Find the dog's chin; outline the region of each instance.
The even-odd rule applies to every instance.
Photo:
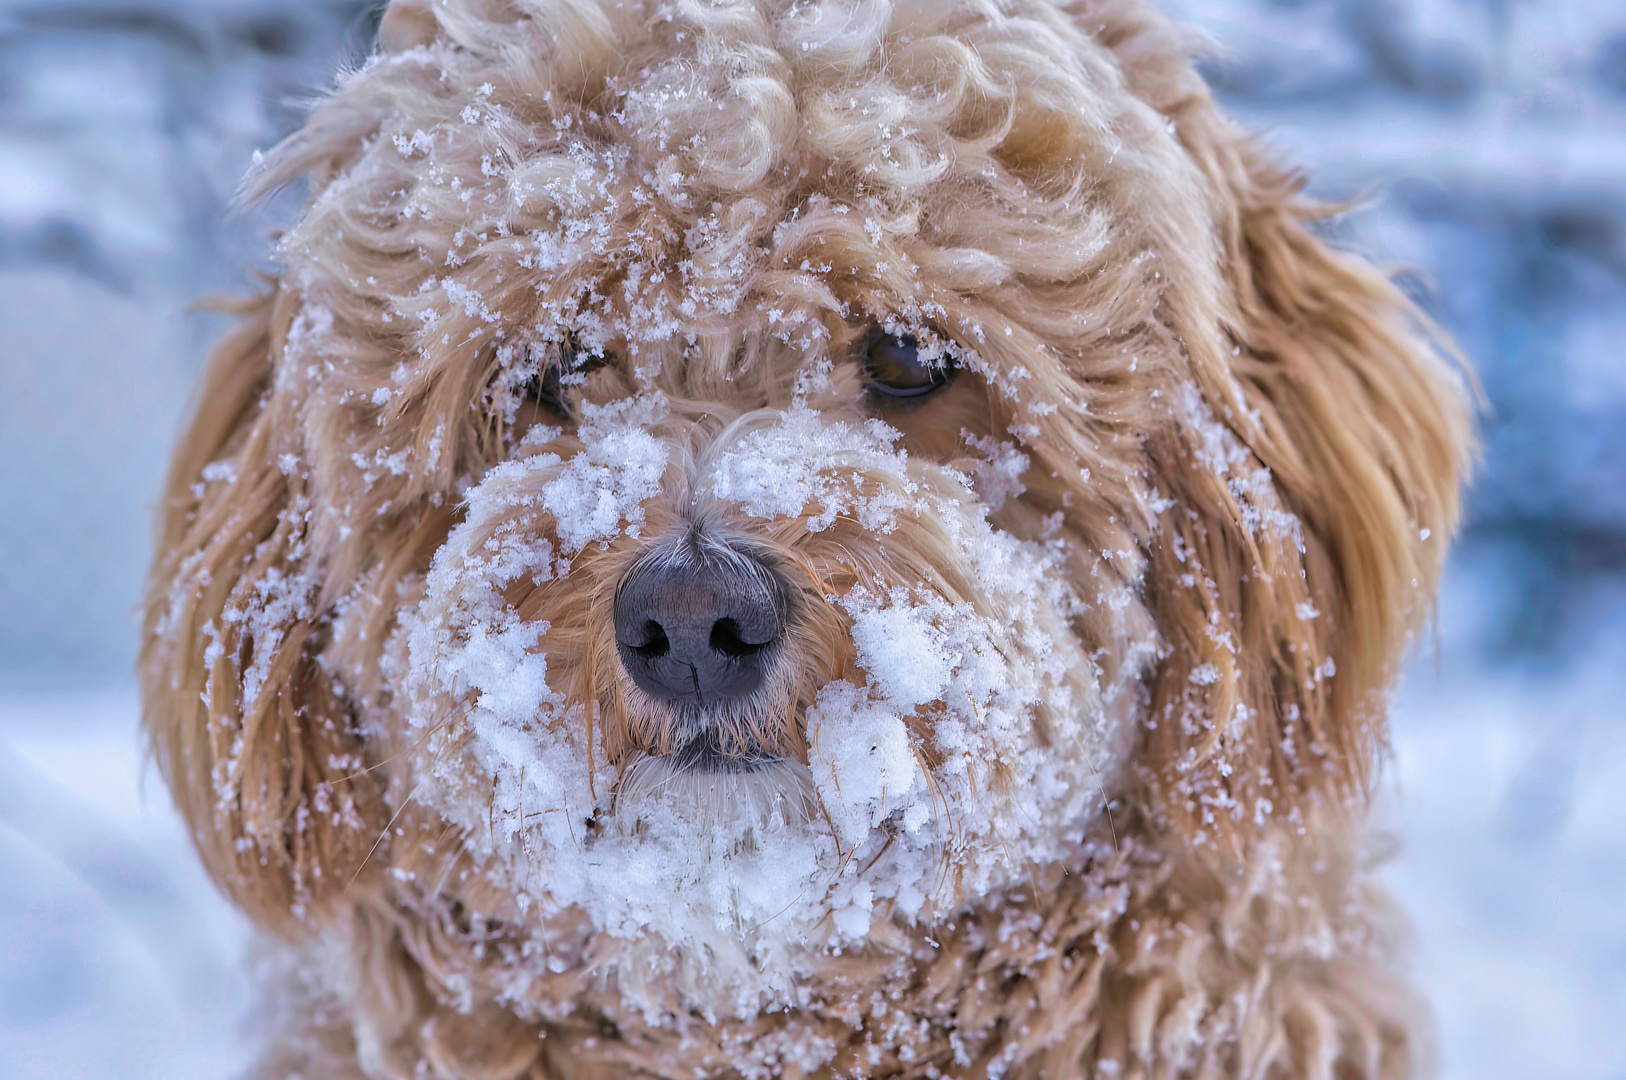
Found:
[[[817,817],[819,804],[814,780],[807,766],[794,760],[762,754],[725,755],[712,740],[701,735],[674,755],[658,756],[640,753],[622,769],[616,788],[613,813],[605,826],[624,835],[639,835],[655,818],[668,827],[675,824],[698,835],[722,838],[734,849],[754,850],[759,835],[805,829]]]

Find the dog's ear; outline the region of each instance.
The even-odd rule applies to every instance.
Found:
[[[1157,480],[1170,503],[1158,503],[1147,594],[1170,649],[1154,683],[1148,748],[1167,813],[1196,835],[1231,836],[1281,816],[1299,826],[1311,807],[1360,805],[1385,736],[1385,691],[1428,606],[1458,514],[1459,488],[1472,453],[1467,377],[1451,363],[1451,347],[1386,276],[1323,242],[1310,227],[1330,212],[1301,196],[1302,180],[1276,166],[1221,117],[1204,92],[1170,108],[1182,142],[1211,183],[1224,293],[1216,306],[1227,341],[1196,325],[1182,330],[1198,385],[1175,403],[1178,422],[1151,444]]]
[[[288,295],[276,290],[257,301],[235,307],[242,324],[218,345],[208,362],[197,410],[176,451],[164,498],[156,557],[145,608],[141,672],[145,724],[152,752],[211,874],[242,908],[269,930],[292,935],[356,875],[379,831],[377,794],[364,769],[351,711],[317,659],[328,630],[318,607],[317,570],[305,561],[308,506],[295,456],[279,442],[298,430],[297,418],[279,417],[270,383],[294,308]]]

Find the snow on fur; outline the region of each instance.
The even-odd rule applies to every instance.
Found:
[[[495,467],[467,496],[469,515],[433,561],[416,614],[405,619],[393,652],[403,669],[411,724],[425,736],[416,796],[465,829],[487,873],[530,896],[543,919],[575,907],[600,931],[690,964],[704,961],[723,991],[701,1002],[742,1016],[793,1000],[801,950],[847,946],[868,936],[873,917],[913,919],[1019,880],[1031,863],[1056,861],[1101,808],[1101,777],[1123,732],[1103,707],[1094,664],[1067,643],[1065,612],[1076,602],[1057,570],[1060,551],[1010,537],[990,527],[978,503],[929,494],[888,426],[825,420],[806,406],[732,428],[698,466],[706,493],[762,520],[803,516],[810,533],[827,528],[841,514],[882,535],[906,517],[929,518],[950,536],[956,562],[975,581],[974,596],[953,603],[915,584],[875,592],[860,586],[834,599],[846,616],[864,685],[838,679],[821,688],[806,717],[808,764],[780,763],[774,782],[810,789],[817,812],[745,792],[755,810],[704,810],[728,775],[651,785],[654,795],[616,802],[612,768],[590,736],[585,708],[548,685],[548,625],[523,621],[502,595],[521,576],[540,583],[570,573],[570,556],[587,544],[635,534],[669,457],[650,427],[664,414],[660,400],[648,395],[588,414],[574,458],[543,452]],[[520,504],[547,513],[557,542],[491,523]],[[520,484],[526,475],[547,477],[540,487]],[[603,818],[606,827],[589,833],[587,818]]]

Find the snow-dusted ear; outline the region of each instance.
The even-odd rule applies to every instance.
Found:
[[[1307,804],[1359,805],[1385,734],[1385,692],[1412,632],[1426,612],[1459,509],[1459,489],[1473,451],[1464,377],[1446,362],[1451,347],[1384,275],[1323,243],[1308,226],[1330,212],[1302,197],[1300,179],[1275,167],[1201,98],[1175,108],[1181,140],[1212,184],[1230,343],[1192,359],[1198,384],[1175,396],[1176,423],[1151,445],[1160,490],[1173,501],[1159,515],[1148,577],[1148,599],[1171,651],[1156,680],[1148,750],[1164,782],[1168,813],[1198,833],[1221,837],[1284,815],[1294,822]]]
[[[268,383],[295,306],[287,293],[275,291],[236,309],[243,324],[218,345],[208,363],[196,414],[177,449],[165,493],[157,551],[146,603],[141,661],[145,725],[155,757],[210,872],[238,903],[268,929],[293,934],[326,898],[350,883],[381,825],[369,820],[380,804],[363,765],[352,716],[317,659],[328,631],[320,610],[318,570],[304,561],[309,501],[281,443],[295,425],[275,420]]]

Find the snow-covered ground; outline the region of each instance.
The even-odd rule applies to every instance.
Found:
[[[0,1077],[13,1078],[114,1077],[175,1079],[230,1076],[243,1057],[237,1032],[250,990],[238,960],[248,940],[247,924],[212,890],[156,775],[145,781],[135,735],[137,704],[133,689],[9,693],[0,699],[0,978]]]
[[[1177,0],[1221,47],[1208,70],[1231,109],[1312,170],[1316,192],[1367,201],[1339,227],[1350,244],[1421,271],[1432,306],[1476,362],[1489,400],[1484,465],[1437,619],[1398,696],[1392,769],[1380,811],[1402,839],[1388,873],[1415,917],[1417,968],[1438,1010],[1447,1080],[1618,1080],[1626,1075],[1626,687],[1626,7],[1608,0]],[[228,217],[228,194],[252,151],[285,130],[329,68],[365,46],[370,22],[353,0],[0,0],[0,900],[0,1077],[222,1078],[240,1061],[249,990],[239,966],[248,931],[202,877],[157,777],[143,778],[129,670],[152,498],[205,343],[220,323],[185,309],[203,294],[239,289],[288,203]]]

